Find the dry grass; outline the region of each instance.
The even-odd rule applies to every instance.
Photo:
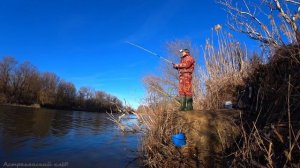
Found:
[[[146,161],[148,166],[153,167],[158,167],[173,163],[178,166],[189,167],[206,166],[210,164],[206,162],[218,163],[232,167],[280,167],[284,166],[293,167],[299,167],[299,159],[300,154],[299,141],[300,134],[299,127],[299,96],[299,50],[294,47],[291,51],[284,48],[279,49],[271,59],[268,64],[263,64],[257,59],[253,58],[251,63],[247,60],[246,53],[238,45],[232,46],[231,39],[225,37],[218,32],[219,38],[218,48],[211,48],[208,42],[205,50],[206,71],[202,71],[203,76],[195,76],[197,83],[193,83],[197,91],[195,96],[196,100],[195,103],[202,106],[197,109],[216,109],[221,107],[225,100],[231,100],[237,103],[237,97],[240,97],[239,102],[244,108],[244,113],[241,117],[241,120],[230,123],[223,120],[215,113],[218,117],[213,120],[206,115],[198,117],[190,113],[184,116],[172,112],[172,103],[168,106],[166,106],[167,99],[156,101],[157,106],[153,106],[152,112],[160,109],[160,114],[156,114],[150,117],[153,121],[150,126],[143,144],[143,150],[147,157]],[[189,144],[187,148],[181,149],[188,153],[193,155],[185,155],[179,150],[175,149],[170,141],[170,136],[178,130],[184,131],[187,135]],[[225,128],[234,123],[239,124],[241,137],[236,139],[235,145],[225,143],[216,137],[224,137],[224,134],[229,134],[236,138],[238,134],[235,134],[234,128],[228,129],[221,133],[218,128]],[[205,151],[209,151],[206,147],[211,147],[210,157],[205,157]],[[238,95],[238,89],[244,89],[243,95]],[[208,139],[216,145],[204,143]],[[200,134],[206,132],[206,140]],[[211,124],[209,128],[204,126]],[[219,127],[218,122],[223,124]],[[194,157],[196,153],[200,154]],[[163,117],[158,119],[157,116]]]
[[[208,39],[204,50],[204,55],[206,67],[206,72],[201,74],[207,74],[204,77],[205,87],[205,92],[203,97],[205,97],[203,104],[205,109],[218,109],[223,107],[224,101],[230,100],[236,103],[237,91],[238,87],[244,85],[243,79],[247,77],[251,73],[249,61],[245,47],[241,47],[240,43],[233,39],[232,35],[221,31],[220,29],[216,29],[217,39],[217,45],[215,45]]]
[[[289,46],[283,46],[275,51],[275,53],[267,64],[259,64],[254,66],[256,68],[246,81],[247,85],[245,87],[246,94],[243,95],[241,101],[246,105],[244,111],[246,111],[244,118],[245,118],[243,136],[240,147],[235,153],[236,158],[233,161],[233,165],[247,167],[254,165],[269,167],[300,167],[300,149],[299,145],[300,127],[300,116],[299,112],[300,108],[300,101],[299,97],[300,89],[300,66],[299,62],[300,54],[300,47],[291,45]]]
[[[173,70],[168,67],[164,67],[165,70],[162,77],[149,76],[144,79],[148,93],[145,104],[148,104],[138,109],[137,115],[139,119],[145,126],[146,130],[142,145],[142,152],[145,157],[145,165],[149,167],[195,167],[210,166],[216,163],[221,164],[223,154],[226,149],[234,144],[234,140],[239,134],[238,127],[235,123],[233,115],[240,113],[235,111],[230,115],[224,111],[208,110],[210,111],[198,111],[186,113],[181,113],[175,112],[178,105],[175,95],[177,91],[176,84],[177,77]],[[194,99],[194,105],[195,109],[216,109],[223,105],[225,100],[234,100],[236,87],[243,84],[242,77],[246,77],[247,62],[246,54],[239,45],[233,45],[233,43],[238,44],[230,37],[225,35],[218,30],[217,34],[218,40],[218,48],[211,48],[207,46],[204,52],[206,64],[206,68],[198,66],[195,71],[193,83]],[[181,131],[187,134],[187,146],[181,149],[175,148],[171,141],[171,135]],[[168,43],[168,48],[170,52],[176,53],[178,48],[188,48],[182,46],[192,46],[188,41],[175,41]],[[196,48],[191,51],[197,51]]]
[[[178,51],[181,48],[190,48],[192,54],[196,60],[196,64],[192,84],[193,82],[194,104],[194,109],[200,110],[207,109],[218,109],[223,107],[224,101],[230,100],[234,102],[236,101],[237,93],[237,89],[245,83],[243,79],[248,77],[251,72],[250,62],[247,55],[246,48],[241,46],[239,42],[235,40],[231,34],[222,31],[220,27],[212,32],[216,36],[212,39],[207,39],[207,43],[202,49],[204,58],[205,66],[200,66],[199,50],[202,48],[192,45],[190,40],[182,40],[184,41],[177,40],[167,43],[167,48],[169,52],[174,57],[168,57],[175,62],[179,62]],[[165,108],[165,110],[180,105],[175,101],[178,90],[177,91],[178,76],[177,72],[169,64],[164,64],[161,68],[163,73],[159,76],[149,76],[145,77],[144,82],[148,92],[145,104],[150,104],[164,101],[165,102],[160,104],[169,104]]]
[[[144,164],[148,167],[211,167],[217,163],[220,164],[222,156],[222,153],[225,149],[234,144],[234,140],[239,134],[239,129],[233,120],[239,112],[234,110],[232,111],[221,110],[217,111],[196,111],[189,113],[180,113],[172,111],[159,111],[155,108],[144,107],[137,112],[137,115],[140,121],[145,125],[146,133],[142,143],[142,152],[144,155]],[[185,132],[187,139],[187,145],[183,148],[176,148],[171,141],[171,136],[179,132]]]
[[[300,93],[300,49],[296,46],[285,46],[277,50],[266,65],[257,57],[253,57],[250,61],[247,57],[247,52],[228,34],[221,31],[221,27],[216,28],[217,46],[208,40],[204,49],[205,67],[197,67],[193,82],[194,100],[195,111],[182,113],[177,112],[178,101],[176,99],[176,76],[170,67],[166,67],[162,77],[147,76],[144,81],[148,92],[145,102],[146,106],[141,106],[135,113],[143,126],[140,131],[144,133],[141,150],[145,166],[150,167],[300,167],[299,159],[300,155],[300,117],[299,113],[300,107],[299,97]],[[183,131],[187,137],[187,146],[183,148],[175,148],[171,141],[171,135]],[[216,110],[222,107],[225,100],[230,100],[242,107],[242,111],[228,111]],[[177,42],[167,44],[171,51],[190,43],[181,43]]]

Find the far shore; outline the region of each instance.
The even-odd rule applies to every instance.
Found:
[[[73,107],[72,108],[62,107],[53,107],[47,106],[49,107],[43,106],[39,105],[41,104],[24,105],[18,104],[2,103],[2,105],[0,102],[0,106],[4,106],[19,107],[25,108],[42,109],[47,109],[64,110],[81,111],[90,112],[105,113],[107,112],[118,113],[118,111],[112,111],[107,109],[103,109],[103,112],[93,110],[89,110],[81,108],[77,108]]]
[[[39,109],[42,107],[38,104],[26,105],[17,104],[3,103],[5,104],[0,104],[2,106],[12,106],[17,107],[32,108]]]

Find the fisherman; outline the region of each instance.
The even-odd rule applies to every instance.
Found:
[[[181,49],[180,51],[181,55],[181,59],[179,64],[173,64],[173,68],[174,68],[179,71],[179,88],[178,88],[180,99],[180,106],[179,111],[192,110],[193,110],[193,103],[192,84],[192,75],[194,70],[194,66],[195,62],[194,59],[190,53],[188,49]]]

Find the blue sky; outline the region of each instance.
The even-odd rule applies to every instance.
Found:
[[[218,23],[224,25],[226,21],[226,13],[212,0],[204,0],[200,1],[194,0],[78,0],[2,0],[0,6],[0,59],[8,55],[13,56],[20,62],[28,60],[42,72],[47,71],[53,72],[62,78],[75,84],[77,88],[84,86],[89,86],[98,90],[102,90],[124,99],[130,104],[136,107],[145,93],[142,80],[145,75],[158,73],[160,60],[123,42],[128,41],[140,44],[161,54],[165,54],[165,43],[175,39],[190,39],[199,44],[204,44],[205,38],[209,37],[210,29]]]

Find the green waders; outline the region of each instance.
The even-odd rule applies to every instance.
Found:
[[[187,105],[186,110],[190,111],[193,110],[193,97],[186,97],[186,101]]]
[[[184,96],[180,96],[180,106],[179,111],[185,111],[186,109],[186,97]]]

